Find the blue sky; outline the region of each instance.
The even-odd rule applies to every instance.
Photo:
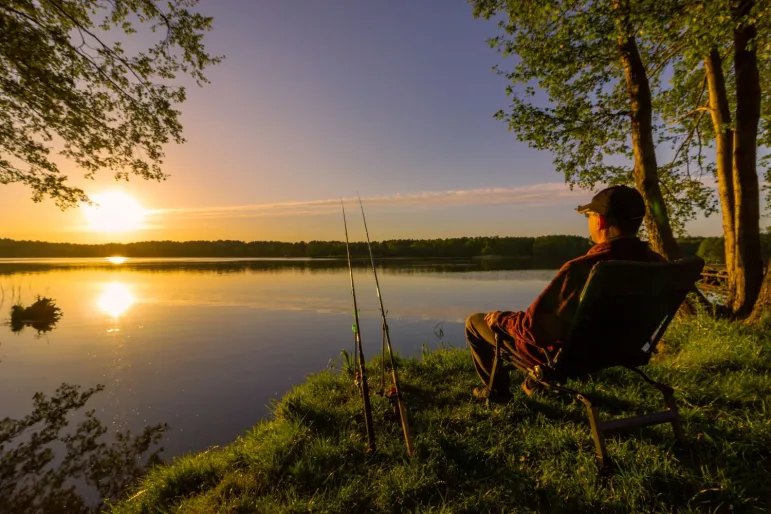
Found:
[[[505,93],[506,81],[490,70],[503,60],[485,44],[496,25],[473,18],[470,6],[461,0],[437,2],[421,1],[201,0],[198,10],[214,17],[214,29],[206,38],[212,54],[226,54],[226,60],[208,73],[212,83],[202,89],[192,88],[182,109],[187,144],[168,147],[165,169],[172,177],[164,183],[113,183],[106,172],[97,182],[81,182],[89,193],[123,190],[152,211],[143,230],[119,234],[86,232],[78,209],[61,213],[49,203],[33,205],[25,188],[13,185],[0,187],[0,213],[35,220],[45,216],[51,223],[18,224],[5,230],[4,237],[98,242],[112,240],[169,239],[341,239],[342,229],[335,199],[355,197],[357,190],[366,201],[373,238],[497,235],[586,234],[585,219],[572,211],[592,193],[569,191],[553,168],[551,154],[534,151],[518,141],[492,114],[508,105]],[[719,234],[718,217],[690,225],[693,234]],[[353,239],[363,235],[354,227]],[[63,166],[75,176],[79,171]]]

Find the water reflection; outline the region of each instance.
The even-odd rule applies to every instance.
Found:
[[[164,437],[165,459],[229,442],[270,413],[268,406],[311,373],[318,372],[352,343],[350,281],[346,262],[158,260],[131,258],[119,266],[103,258],[88,260],[66,260],[6,263],[0,259],[0,286],[50,294],[67,314],[50,336],[51,344],[27,344],[33,335],[25,332],[12,339],[0,330],[0,390],[14,392],[0,396],[0,417],[20,418],[29,411],[29,399],[38,391],[52,392],[60,383],[107,384],[104,394],[94,397],[91,405],[111,432],[130,429],[134,435],[144,426],[166,421],[178,429]],[[470,312],[527,308],[555,272],[484,272],[479,263],[444,261],[433,266],[427,261],[408,263],[387,262],[379,271],[395,351],[404,356],[419,356],[422,346],[464,345],[463,321]],[[365,357],[380,355],[382,322],[369,260],[360,259],[354,267]],[[0,503],[0,513],[25,511],[3,508]]]
[[[100,310],[114,318],[118,317],[127,311],[135,301],[135,298],[128,286],[120,282],[115,281],[104,285],[103,290],[97,301],[97,304]]]
[[[105,389],[101,384],[85,390],[76,384],[63,383],[49,399],[43,392],[35,393],[32,412],[16,419],[5,417],[0,435],[0,448],[8,448],[2,455],[3,472],[0,490],[0,512],[103,512],[109,504],[125,496],[130,484],[152,467],[160,463],[160,453],[164,450],[159,445],[169,426],[165,423],[145,426],[135,435],[128,431],[119,430],[108,436],[108,426],[94,415],[94,410],[82,414],[81,410],[93,395]],[[65,429],[71,423],[74,430]]]
[[[66,271],[77,272],[85,269],[102,270],[114,272],[138,271],[162,274],[167,273],[191,272],[215,275],[283,273],[289,271],[311,275],[336,275],[342,270],[347,272],[347,261],[343,259],[274,259],[198,258],[133,258],[114,256],[116,257],[71,259],[61,258],[15,260],[11,259],[0,259],[0,275],[35,274],[53,271]],[[543,269],[554,270],[563,263],[552,264],[515,259],[487,260],[475,259],[400,259],[396,260],[376,259],[378,273],[405,275],[442,273],[453,274],[472,271]],[[370,259],[354,258],[351,265],[357,269],[370,270]]]

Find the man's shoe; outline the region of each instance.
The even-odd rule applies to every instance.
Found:
[[[510,391],[501,392],[497,391],[490,391],[484,386],[478,386],[473,391],[473,395],[476,399],[483,400],[488,400],[493,403],[500,404],[505,404],[512,400],[513,396]]]
[[[522,382],[521,387],[522,391],[529,397],[533,395],[537,391],[543,389],[542,385],[529,377],[528,377]]]

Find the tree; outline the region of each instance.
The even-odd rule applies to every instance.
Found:
[[[723,69],[723,60],[717,47],[709,48],[709,54],[704,60],[704,68],[709,94],[709,108],[715,136],[716,171],[722,216],[722,225],[724,237],[724,261],[729,272],[728,277],[728,293],[729,303],[733,303],[736,290],[736,250],[735,195],[733,174],[733,140],[734,134],[731,124],[731,116]]]
[[[737,317],[748,316],[760,292],[763,276],[759,226],[758,146],[771,144],[771,97],[761,86],[771,80],[770,4],[753,0],[714,2],[686,0],[633,0],[518,2],[499,0],[472,0],[476,16],[507,15],[499,25],[506,35],[491,38],[491,46],[520,58],[513,71],[502,73],[513,82],[506,91],[514,98],[510,113],[497,113],[519,137],[537,148],[555,152],[555,164],[569,183],[589,188],[599,183],[635,182],[648,205],[647,228],[655,249],[669,258],[679,256],[670,233],[683,231],[682,223],[700,211],[708,215],[716,209],[715,199],[701,179],[712,174],[717,178],[725,241],[725,261],[729,270],[730,308]],[[655,144],[672,143],[673,157],[669,163],[658,164]],[[613,157],[624,157],[634,161],[634,169],[618,164]],[[546,93],[546,102],[538,96],[535,86]],[[760,162],[771,163],[771,153]]]
[[[765,140],[758,137],[761,118],[761,69],[765,70],[765,79],[771,79],[771,69],[758,66],[768,58],[768,6],[749,0],[739,0],[732,2],[700,2],[672,0],[665,7],[672,15],[650,36],[677,49],[670,64],[673,72],[672,87],[661,95],[660,104],[662,115],[673,127],[674,139],[683,138],[678,144],[677,153],[687,154],[693,148],[697,157],[693,163],[700,168],[710,168],[716,175],[723,221],[723,232],[725,240],[725,260],[729,278],[728,303],[736,315],[744,317],[750,312],[760,289],[763,265],[760,245],[759,212],[760,193],[758,181],[757,158],[758,143]],[[714,148],[714,159],[704,158],[704,152]],[[766,109],[766,128],[771,113]],[[690,164],[691,160],[687,158],[683,162]],[[704,100],[706,90],[709,99]]]
[[[507,121],[510,130],[533,147],[554,152],[555,165],[569,184],[589,188],[599,184],[634,183],[645,199],[647,208],[646,227],[654,249],[671,259],[681,256],[673,234],[683,230],[683,223],[698,211],[710,212],[714,209],[711,191],[696,177],[692,177],[675,166],[662,170],[657,164],[654,135],[659,131],[653,111],[652,91],[669,56],[655,51],[647,40],[638,41],[638,34],[656,13],[648,9],[642,18],[637,1],[581,1],[551,0],[544,2],[508,2],[504,0],[471,0],[475,16],[487,18],[505,14],[506,19],[499,24],[505,34],[490,39],[490,45],[506,55],[516,54],[519,60],[512,71],[497,70],[512,82],[506,92],[513,98],[510,112],[499,111],[497,118]],[[537,95],[536,87],[548,97],[544,100]],[[622,162],[632,160],[632,168]]]
[[[82,189],[68,185],[52,155],[55,151],[84,170],[86,178],[92,178],[101,169],[111,169],[117,180],[128,180],[131,175],[162,181],[163,145],[171,140],[179,144],[184,143],[177,105],[185,101],[186,89],[173,83],[181,75],[188,75],[200,86],[207,82],[203,71],[222,59],[207,54],[202,37],[211,27],[212,19],[191,11],[198,0],[171,0],[161,3],[154,0],[0,0],[0,143],[0,184],[21,183],[31,187],[34,202],[51,197],[61,209],[89,199]],[[134,45],[152,39],[156,33],[160,36],[151,47],[129,54],[117,39],[124,36]]]
[[[749,18],[755,4],[754,0],[741,0],[732,6],[731,19],[735,22],[734,35],[734,66],[736,85],[736,127],[734,133],[734,150],[733,169],[735,201],[736,250],[735,271],[747,276],[738,285],[733,309],[740,314],[749,314],[760,292],[763,265],[761,258],[759,233],[759,188],[757,170],[757,136],[760,117],[761,92],[756,47],[757,28]]]
[[[766,257],[766,269],[764,279],[762,283],[760,291],[752,312],[749,318],[750,321],[758,323],[771,321],[771,257]],[[771,255],[771,225],[766,230],[763,241],[766,255]]]

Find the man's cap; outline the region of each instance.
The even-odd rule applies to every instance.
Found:
[[[579,207],[575,210],[579,213],[593,212],[614,220],[636,220],[644,218],[646,211],[644,200],[641,195],[636,189],[622,185],[607,188],[597,193],[592,199],[590,203]]]

